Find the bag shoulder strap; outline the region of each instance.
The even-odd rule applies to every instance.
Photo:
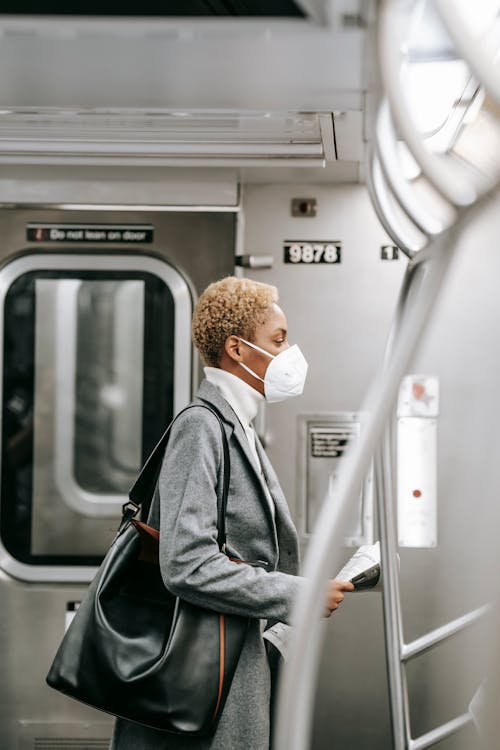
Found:
[[[223,476],[222,497],[217,503],[217,526],[218,532],[217,539],[220,550],[224,550],[226,541],[225,520],[230,477],[230,460],[228,442],[224,427],[218,411],[205,401],[202,403],[189,405],[179,412],[169,425],[154,448],[129,492],[130,501],[123,506],[123,515],[120,530],[124,528],[132,518],[136,515],[141,504],[152,500],[160,472],[163,458],[174,422],[183,413],[193,408],[202,408],[211,412],[218,420],[222,435],[223,457]]]

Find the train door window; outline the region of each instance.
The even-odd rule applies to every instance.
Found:
[[[173,415],[189,400],[191,351],[189,329],[191,302],[186,283],[174,269],[159,260],[142,256],[93,256],[39,255],[20,258],[0,271],[0,287],[3,340],[1,433],[0,564],[11,573],[27,580],[79,580],[89,576],[89,569],[99,563],[114,534],[121,509],[138,470]]]

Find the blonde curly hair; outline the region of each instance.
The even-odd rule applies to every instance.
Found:
[[[192,338],[205,364],[209,366],[218,367],[227,336],[235,335],[252,340],[257,325],[265,320],[266,314],[274,303],[278,302],[278,292],[274,286],[248,279],[229,276],[209,285],[201,295],[195,307],[192,322]]]

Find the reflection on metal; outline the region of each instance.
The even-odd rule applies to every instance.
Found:
[[[395,0],[384,0],[381,6],[379,20],[379,41],[378,46],[380,65],[385,91],[389,101],[396,128],[432,186],[450,203],[457,206],[471,205],[477,199],[484,181],[478,173],[468,165],[450,157],[431,153],[416,126],[409,107],[408,98],[402,79],[402,39],[406,41],[408,8]]]
[[[144,282],[128,281],[119,284],[114,300],[114,335],[113,369],[116,381],[107,390],[103,387],[100,398],[108,401],[112,414],[112,437],[111,441],[114,463],[127,474],[136,473],[140,467],[142,458],[139,431],[136,427],[142,423],[143,359],[140,355],[144,347],[144,313],[145,297]]]
[[[377,151],[383,173],[395,198],[411,220],[422,233],[428,236],[438,234],[451,224],[455,217],[453,210],[446,221],[441,220],[427,211],[421,204],[414,191],[409,180],[403,175],[397,148],[398,144],[387,100],[383,100],[380,106],[377,118],[375,132]]]
[[[377,155],[373,154],[368,168],[368,180],[373,203],[378,217],[386,230],[395,243],[410,259],[426,245],[426,237],[406,218],[406,225],[402,225],[404,214],[398,208],[385,181]]]
[[[480,20],[484,23],[484,33],[481,38],[474,37],[472,31],[475,25],[469,24],[464,16],[463,10],[467,7],[468,3],[462,3],[462,8],[449,0],[436,0],[435,6],[447,30],[461,54],[467,61],[475,75],[496,102],[500,104],[500,85],[498,47],[498,38],[494,38],[497,30],[498,17],[495,17],[498,12],[493,3],[483,3],[483,18],[481,19],[480,8],[471,3],[468,12],[473,15],[475,21]],[[485,18],[485,13],[490,16]]]
[[[98,271],[105,280],[107,272],[145,272],[160,278],[169,289],[175,304],[174,342],[174,413],[180,410],[190,399],[191,371],[189,335],[191,311],[191,299],[187,285],[179,273],[166,263],[148,256],[36,254],[23,256],[4,266],[0,273],[0,327],[3,331],[5,299],[10,287],[23,274],[54,269],[59,272]],[[65,279],[62,287],[41,286],[40,306],[52,305],[52,315],[41,321],[37,331],[37,364],[43,358],[42,343],[49,339],[56,343],[50,323],[55,320],[70,323],[63,336],[58,337],[59,363],[74,369],[76,350],[75,332],[77,323],[77,295],[85,285],[78,279]],[[70,416],[74,414],[74,386],[69,397],[73,402],[57,406],[57,398],[66,398],[51,375],[50,387],[57,397],[51,402],[44,397],[47,385],[41,373],[36,373],[36,410],[42,411],[53,420],[58,412],[64,423],[57,442],[52,441],[50,432],[44,433],[35,444],[35,460],[40,459],[35,467],[34,488],[39,480],[37,474],[43,465],[53,476],[53,467],[60,465],[60,458],[53,456],[46,462],[40,451],[66,450],[64,463],[68,469],[75,466],[72,455],[76,437]],[[10,575],[26,581],[58,581],[87,582],[95,575],[95,568],[88,566],[29,565],[14,558],[0,541],[0,567]],[[113,513],[114,518],[118,516],[118,494],[113,508],[106,494],[90,498],[72,476],[74,494],[68,494],[69,504],[78,497],[78,514],[83,523],[95,524],[97,519],[102,517],[100,502],[105,510],[104,515]],[[45,523],[45,528],[54,527],[58,535],[77,548],[81,540],[70,537],[75,531],[69,522],[67,536],[60,513],[55,524],[50,504],[39,508],[34,503],[35,516],[32,534],[36,534],[40,523]],[[47,552],[47,545],[56,545],[51,536],[39,535],[33,540],[34,546],[44,545],[43,552]],[[137,395],[137,384],[125,383],[123,371],[118,379],[122,387],[128,388]],[[68,321],[56,315],[57,301],[69,315]],[[73,429],[73,443],[65,446],[63,439],[68,429]],[[116,313],[132,301],[129,297],[118,299]],[[137,296],[138,287],[134,286],[125,295],[133,294],[138,305],[142,296]],[[131,357],[131,348],[126,353],[122,340],[121,353]],[[0,370],[3,371],[3,351],[0,347]],[[112,534],[115,524],[111,523],[107,537]],[[136,448],[130,448],[129,461]],[[85,554],[100,554],[96,552],[85,550]],[[55,414],[49,414],[52,402]],[[4,385],[0,381],[0,398]],[[126,332],[122,330],[120,334],[123,340]],[[125,492],[120,498],[121,503],[126,497]],[[119,356],[120,344],[114,356]],[[82,495],[87,502],[81,505]],[[136,356],[134,367],[139,367]],[[142,430],[137,426],[136,435]],[[51,356],[54,363],[55,351]],[[128,332],[133,337],[133,329]]]
[[[394,231],[393,227],[384,214],[385,204],[384,199],[379,197],[374,186],[373,171],[374,163],[372,158],[368,161],[367,178],[367,185],[374,210],[381,224],[388,236],[394,242],[396,247],[400,250],[410,259],[414,256],[416,251],[408,247],[404,241],[396,231]]]
[[[401,667],[399,644],[403,642],[403,633],[401,603],[399,581],[399,572],[397,564],[397,544],[395,532],[394,504],[383,500],[393,497],[391,470],[387,464],[390,454],[391,438],[390,429],[383,434],[383,447],[377,452],[376,467],[376,492],[381,548],[381,568],[384,572],[383,587],[384,626],[391,715],[394,750],[405,750],[404,738],[410,735],[408,695],[405,671]]]
[[[143,375],[144,282],[136,281],[110,282],[100,281],[84,281],[69,279],[57,280],[37,280],[37,300],[43,289],[54,296],[53,315],[53,328],[47,315],[37,317],[37,327],[43,326],[55,331],[55,450],[53,456],[53,469],[57,485],[63,498],[76,512],[87,516],[116,518],[117,511],[126,500],[127,490],[140,467],[141,455],[142,393]],[[128,467],[121,482],[116,476],[112,484],[124,486],[119,493],[112,494],[87,490],[77,476],[78,457],[75,435],[83,419],[78,419],[77,392],[77,374],[80,380],[87,380],[100,390],[99,402],[90,413],[82,414],[93,436],[103,435],[100,445],[99,466],[92,466],[90,480],[107,468],[106,475],[110,475],[111,451],[115,452],[115,462],[123,461]],[[85,339],[84,321],[79,316],[79,301],[84,293],[94,291],[99,297],[99,287],[104,287],[101,292],[112,300],[112,321],[101,319],[90,334],[93,340],[84,361],[78,361],[79,331]],[[47,373],[37,360],[36,368],[37,377],[46,377]],[[111,332],[111,339],[101,347],[98,341]],[[107,362],[99,361],[99,350],[107,357]],[[113,374],[115,382],[104,382]],[[92,318],[99,314],[94,310]]]

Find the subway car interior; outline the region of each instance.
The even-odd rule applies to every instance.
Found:
[[[191,341],[190,320],[197,298],[209,283],[229,274],[275,284],[288,319],[290,342],[299,344],[310,365],[302,398],[261,407],[255,425],[283,487],[300,539],[306,585],[296,603],[290,646],[278,696],[275,745],[278,750],[475,750],[500,748],[500,575],[500,432],[500,298],[495,268],[500,272],[500,1],[492,0],[145,0],[140,3],[4,0],[0,9],[0,664],[0,749],[5,750],[106,750],[114,718],[64,696],[44,682],[54,654],[115,533],[131,483],[168,423],[193,397],[203,373]],[[330,619],[321,619],[321,591],[358,548],[379,542],[382,578],[374,590],[355,591]]]

